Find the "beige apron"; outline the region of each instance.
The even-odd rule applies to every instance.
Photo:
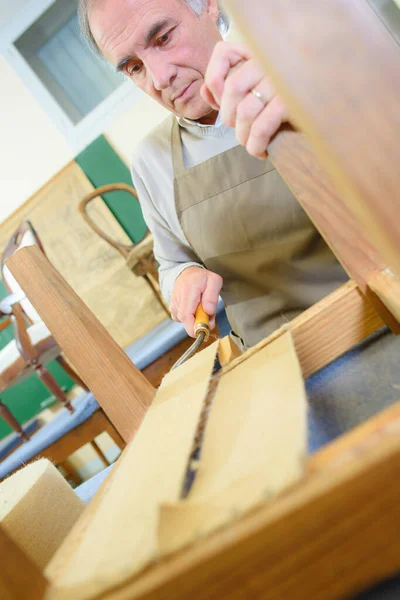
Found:
[[[261,161],[250,156],[243,147],[237,146],[189,169],[184,168],[180,130],[177,120],[173,118],[171,139],[174,176],[175,205],[180,224],[189,243],[206,268],[222,276],[224,282],[221,293],[233,331],[246,346],[251,346],[319,300],[347,280],[346,275],[312,223],[270,161]]]

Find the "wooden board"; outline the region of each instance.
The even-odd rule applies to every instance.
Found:
[[[366,235],[371,240],[393,272],[400,273],[400,222],[399,218],[400,152],[398,141],[400,134],[399,104],[400,90],[400,52],[395,40],[365,0],[326,0],[307,0],[300,5],[296,0],[249,0],[245,5],[239,0],[228,0],[227,4],[243,34],[265,66],[267,71],[285,100],[294,123],[308,135],[317,157],[334,179],[340,195],[365,229]]]
[[[13,233],[23,219],[29,218],[38,232],[46,252],[53,264],[99,319],[119,345],[124,347],[143,335],[165,319],[165,315],[149,287],[144,280],[133,275],[125,265],[124,260],[119,254],[91,230],[79,214],[77,208],[80,201],[93,187],[76,163],[72,162],[49,182],[15,213],[0,226],[0,248],[4,248]],[[90,206],[90,211],[96,221],[116,239],[130,243],[128,238],[100,198]]]
[[[358,285],[361,290],[369,299],[384,320],[396,334],[400,332],[399,320],[371,290],[368,285],[369,279],[386,268],[386,262],[380,252],[374,247],[357,219],[341,198],[332,179],[321,166],[310,146],[309,142],[304,134],[296,132],[289,127],[284,127],[268,147],[270,157],[283,178],[292,190],[297,199],[318,228],[320,232],[349,275]]]
[[[391,312],[398,320],[400,323],[400,276],[395,275],[387,269],[383,272],[377,273],[369,279],[369,286],[388,308]]]
[[[173,502],[179,499],[190,454],[208,390],[217,351],[218,342],[197,355],[166,377],[137,434],[124,453],[117,472],[86,528],[85,537],[81,536],[79,530],[71,536],[73,550],[68,539],[45,572],[55,585],[54,597],[74,599],[91,598],[129,578],[158,556],[157,532],[159,507],[162,502]]]
[[[113,592],[99,595],[98,600],[208,600],[255,598],[262,600],[279,600],[283,598],[323,598],[327,600],[337,600],[350,597],[400,570],[400,547],[398,541],[398,532],[400,525],[400,489],[396,475],[400,466],[400,421],[384,437],[373,440],[347,462],[337,468],[315,473],[268,505],[254,512],[227,528],[155,565],[140,577],[126,582]]]
[[[68,358],[98,401],[117,430],[126,442],[130,440],[140,425],[146,411],[154,396],[154,388],[133,364],[94,315],[66,282],[37,246],[31,246],[20,250],[10,257],[6,264]]]
[[[42,600],[47,586],[47,582],[39,569],[26,555],[5,532],[0,526],[0,561],[1,565],[0,574],[0,596],[2,600],[25,600],[28,598],[31,600]]]
[[[303,473],[306,454],[306,398],[303,380],[290,333],[286,333],[221,378],[212,402],[194,482],[187,497],[179,503],[162,505],[159,527],[160,545],[163,554],[178,550],[204,535],[239,518],[245,512],[267,502],[283,489],[299,480]]]
[[[361,292],[353,281],[349,281],[332,293],[295,318],[287,325],[278,330],[226,366],[223,370],[226,372],[234,368],[282,335],[289,329],[292,333],[296,350],[304,377],[307,378],[355,346],[380,328],[384,327],[384,323],[369,301]]]

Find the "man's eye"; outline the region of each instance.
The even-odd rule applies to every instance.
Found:
[[[140,73],[142,66],[140,63],[134,63],[136,64],[128,65],[127,69],[128,75],[132,76]]]
[[[161,37],[157,39],[157,46],[162,46],[166,44],[169,40],[171,33],[171,31],[167,31],[169,32],[164,33]]]

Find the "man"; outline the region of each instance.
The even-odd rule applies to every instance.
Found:
[[[147,224],[153,233],[155,254],[160,264],[160,281],[163,294],[170,303],[173,318],[183,322],[189,334],[193,334],[194,312],[199,301],[214,321],[219,292],[224,300],[235,339],[240,347],[251,346],[340,285],[347,278],[336,260],[271,163],[253,158],[238,142],[233,129],[221,123],[218,114],[219,105],[226,122],[235,125],[232,89],[218,98],[218,91],[204,85],[207,66],[213,81],[213,67],[208,67],[213,53],[223,57],[225,49],[221,33],[227,23],[215,0],[80,0],[80,13],[83,29],[91,42],[117,70],[126,74],[141,89],[169,110],[173,115],[141,142],[134,155],[132,173]],[[243,80],[246,100],[250,112],[263,109],[267,97],[271,114],[265,117],[272,135],[285,117],[283,103],[271,92],[262,72],[243,48],[231,46],[229,67],[243,61],[240,75],[233,73],[231,81]],[[249,140],[249,126],[236,131],[240,141]],[[265,147],[252,153],[265,157]]]

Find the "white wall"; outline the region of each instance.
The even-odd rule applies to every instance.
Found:
[[[105,133],[107,139],[125,162],[130,165],[132,153],[139,141],[154,127],[168,116],[169,111],[147,96],[142,96],[140,100],[118,118],[112,124]]]
[[[73,158],[73,153],[71,148],[43,111],[4,58],[0,57],[0,82],[1,87],[0,100],[0,223],[13,212]]]
[[[65,139],[36,101],[5,59],[0,56],[0,223],[12,213],[70,161],[74,158],[74,152]],[[106,137],[125,162],[129,166],[132,153],[138,142],[157,124],[167,116],[168,112],[154,101],[144,95],[140,100],[119,116],[105,132]],[[237,36],[233,33],[229,37],[234,40]],[[22,5],[27,0],[17,0]],[[7,14],[3,6],[3,15]]]
[[[11,19],[22,9],[28,4],[29,0],[0,0],[0,30],[4,26],[8,24]]]

